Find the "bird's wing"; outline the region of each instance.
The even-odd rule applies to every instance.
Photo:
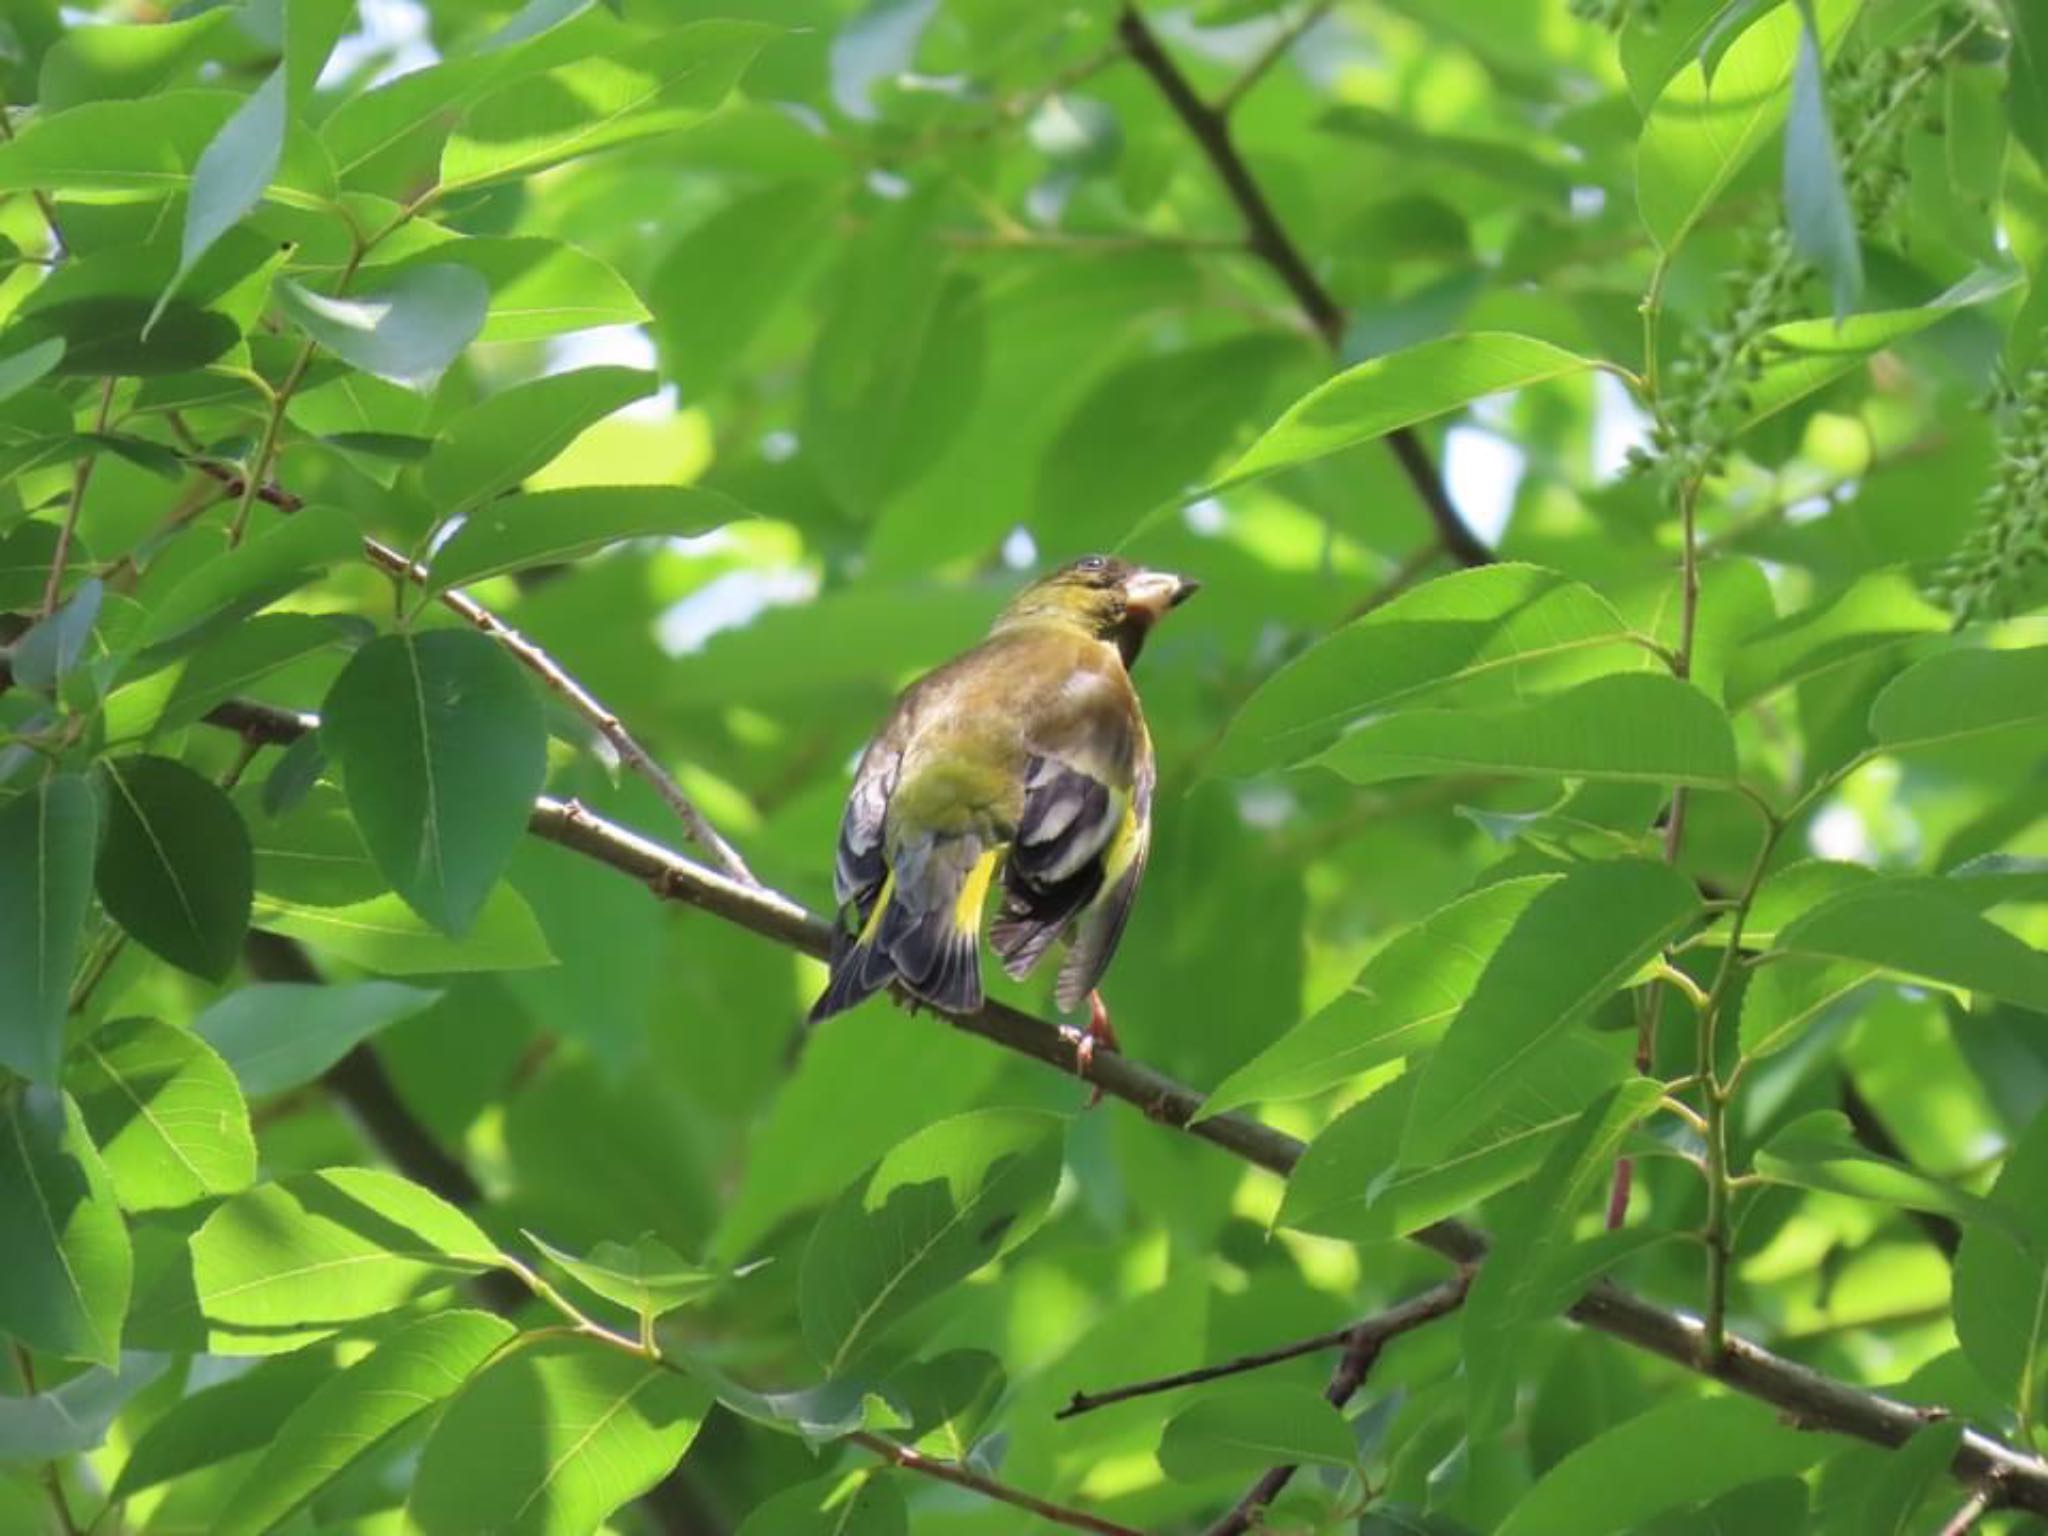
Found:
[[[905,749],[912,734],[918,699],[916,689],[906,695],[861,757],[843,814],[836,848],[834,878],[835,897],[842,909],[851,909],[856,927],[865,920],[888,875],[883,845],[889,805],[899,783]]]
[[[1099,864],[1102,893],[1085,912],[1056,982],[1055,1001],[1062,1010],[1073,1009],[1094,989],[1113,958],[1141,882],[1149,853],[1152,805],[1156,771],[1149,737],[1139,720],[1132,789],[1123,815],[1101,853]]]
[[[1006,867],[1004,905],[991,934],[991,944],[1012,976],[1024,976],[1112,880],[1111,854],[1132,818],[1139,758],[1150,756],[1135,698],[1120,670],[1077,669],[1049,706],[1030,722],[1023,800]]]

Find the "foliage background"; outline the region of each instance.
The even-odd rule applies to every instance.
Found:
[[[19,0],[0,19],[0,601],[8,646],[0,779],[0,1530],[1005,1531],[1046,1517],[1116,1531],[1205,1529],[1274,1465],[1305,1463],[1267,1523],[1292,1530],[2017,1530],[2043,1509],[2047,1180],[2040,557],[2048,531],[2048,376],[2039,360],[2048,34],[2033,2],[1604,0],[1588,3],[924,0],[535,0],[74,7]],[[1140,666],[1163,782],[1150,879],[1108,988],[1125,1048],[1092,1112],[1033,989],[958,1031],[878,1002],[804,1039],[820,932],[773,892],[821,912],[850,759],[905,679],[972,641],[1027,569],[1105,547],[1203,579]],[[1382,1357],[1330,1347],[1252,1375],[1056,1419],[1072,1395],[1274,1347],[1432,1293],[1477,1247],[1458,1217],[1508,1250]],[[615,829],[681,848],[704,817],[745,855],[689,864]],[[1632,1170],[1626,1227],[1603,1230],[1616,1156]]]

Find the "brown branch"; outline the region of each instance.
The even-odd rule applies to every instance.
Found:
[[[1569,1318],[1776,1406],[1795,1422],[1895,1448],[1945,1412],[1909,1404],[1844,1382],[1732,1334],[1719,1357],[1708,1359],[1701,1322],[1603,1280],[1568,1309]],[[535,803],[528,830],[645,884],[662,898],[686,904],[802,953],[822,959],[831,947],[829,924],[774,889],[747,886],[571,803],[543,797]],[[1242,1115],[1224,1114],[1190,1124],[1203,1095],[1130,1057],[1099,1048],[1085,1066],[1077,1062],[1073,1037],[1055,1024],[1002,1003],[990,1002],[974,1014],[948,1020],[954,1026],[1089,1082],[1156,1119],[1285,1178],[1305,1151],[1300,1140]],[[1975,1429],[1966,1429],[1950,1471],[1971,1484],[1998,1478],[2006,1504],[2048,1516],[2048,1464]],[[207,721],[236,731],[265,733],[265,740],[289,741],[318,727],[315,717],[246,701],[233,701],[210,712]],[[1444,1220],[1409,1234],[1410,1239],[1459,1264],[1477,1263],[1486,1252],[1484,1234],[1460,1220]]]
[[[1332,353],[1340,352],[1346,326],[1343,308],[1323,284],[1287,232],[1232,139],[1227,110],[1231,97],[1219,106],[1204,101],[1153,32],[1133,0],[1125,0],[1118,21],[1119,36],[1133,61],[1150,79],[1196,143],[1245,222],[1250,250],[1270,267],[1295,300],[1307,320]],[[1413,429],[1401,428],[1388,434],[1385,441],[1428,512],[1443,551],[1467,566],[1490,564],[1495,557],[1457,514],[1426,447]]]
[[[674,779],[640,744],[614,713],[548,656],[543,650],[459,589],[443,588],[434,594],[442,604],[496,641],[608,741],[621,760],[650,785],[684,825],[687,835],[729,876],[751,887],[760,884],[737,851],[721,836]],[[365,556],[382,569],[431,591],[428,571],[397,550],[371,537],[363,538]],[[304,499],[281,486],[267,482],[258,487],[255,498],[290,514],[304,507]],[[197,457],[190,461],[199,471],[223,483],[232,497],[244,494],[243,480],[232,468]]]
[[[959,1464],[927,1457],[914,1449],[878,1435],[862,1431],[847,1436],[848,1440],[896,1467],[976,1492],[991,1500],[1029,1511],[1042,1519],[1061,1526],[1097,1533],[1101,1536],[1146,1536],[1137,1529],[1048,1501],[996,1481]]]
[[[1360,1321],[1348,1331],[1344,1351],[1325,1391],[1326,1401],[1341,1410],[1364,1384],[1383,1349],[1397,1337],[1456,1310],[1466,1298],[1473,1272],[1466,1266],[1454,1278],[1381,1313]],[[1250,1530],[1299,1470],[1296,1464],[1281,1464],[1266,1471],[1225,1515],[1207,1529],[1206,1536],[1238,1536]]]
[[[1975,1491],[1956,1511],[1941,1529],[1939,1536],[1965,1536],[1994,1505],[1993,1489],[1988,1485]]]
[[[1133,1383],[1096,1393],[1075,1392],[1066,1406],[1055,1412],[1055,1419],[1067,1419],[1123,1401],[1236,1375],[1339,1346],[1358,1347],[1360,1339],[1377,1336],[1383,1342],[1452,1310],[1461,1302],[1470,1279],[1462,1270],[1459,1276],[1417,1296],[1352,1324],[1271,1350],[1243,1355],[1222,1363]]]

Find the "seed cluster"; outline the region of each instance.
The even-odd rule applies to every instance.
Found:
[[[1933,583],[1937,594],[1950,608],[1958,624],[2006,616],[2015,608],[2037,566],[2048,559],[2048,360],[2041,360],[2001,390],[1999,405],[1999,448],[1995,474],[1980,499],[1976,526]]]

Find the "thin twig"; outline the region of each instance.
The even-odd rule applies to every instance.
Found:
[[[81,1530],[74,1517],[63,1487],[60,1467],[56,1459],[43,1463],[42,1473],[46,1491],[63,1536],[82,1536]],[[32,1356],[26,1347],[17,1341],[10,1343],[16,1367],[26,1393],[31,1397],[37,1396],[38,1388]],[[0,107],[0,115],[4,115],[4,107]]]
[[[427,569],[383,542],[366,536],[363,542],[366,557],[385,570],[434,593],[442,604],[496,641],[606,740],[621,760],[651,786],[683,824],[688,835],[730,877],[751,887],[760,884],[737,851],[720,835],[676,781],[638,741],[615,714],[534,643],[458,588],[433,589]],[[301,510],[304,498],[274,483],[265,483],[256,490],[255,497],[290,514]],[[231,494],[244,495],[242,478],[230,467],[202,458],[189,461],[200,471],[228,486]]]
[[[1245,1354],[1226,1362],[1141,1381],[1095,1393],[1075,1392],[1068,1403],[1054,1414],[1055,1419],[1067,1419],[1124,1401],[1236,1375],[1340,1346],[1357,1347],[1361,1339],[1377,1337],[1383,1342],[1455,1308],[1462,1299],[1469,1280],[1463,1274],[1428,1291],[1340,1328],[1267,1351]]]
[[[1363,1385],[1381,1353],[1394,1338],[1456,1310],[1466,1298],[1472,1275],[1471,1268],[1462,1268],[1457,1276],[1395,1307],[1355,1325],[1347,1338],[1344,1352],[1325,1390],[1325,1400],[1341,1410]],[[1266,1471],[1225,1515],[1207,1529],[1206,1536],[1238,1536],[1249,1530],[1299,1470],[1295,1464],[1281,1464]]]
[[[996,1481],[959,1464],[931,1458],[887,1438],[863,1431],[847,1436],[849,1441],[899,1468],[977,1492],[994,1501],[1025,1510],[1053,1524],[1096,1533],[1100,1536],[1145,1536],[1134,1528],[1048,1501]]]
[[[45,619],[55,612],[76,531],[98,456],[98,445],[96,440],[84,450],[77,461],[72,489],[60,527],[41,601],[40,612]],[[103,381],[94,426],[95,433],[103,434],[107,430],[117,378],[109,376]]]
[[[1988,1485],[1976,1490],[1956,1511],[1941,1529],[1939,1536],[1965,1536],[1991,1508],[1993,1503],[1993,1489]]]
[[[1290,22],[1284,24],[1267,45],[1215,100],[1214,111],[1225,116],[1284,59],[1298,41],[1332,13],[1337,0],[1316,0],[1307,6]]]
[[[1290,293],[1312,327],[1333,354],[1340,352],[1346,326],[1343,308],[1322,283],[1284,227],[1232,139],[1226,112],[1205,102],[1166,51],[1133,0],[1126,0],[1119,15],[1118,31],[1132,59],[1151,80],[1200,149],[1245,222],[1250,249],[1270,267]],[[1457,514],[1426,447],[1412,429],[1400,428],[1384,439],[1428,512],[1444,550],[1464,565],[1487,565],[1495,557]]]
[[[1844,1382],[1733,1335],[1716,1357],[1707,1358],[1699,1319],[1652,1303],[1609,1281],[1592,1286],[1567,1312],[1570,1318],[1778,1407],[1808,1427],[1835,1431],[1888,1447],[1901,1445],[1940,1412]],[[535,803],[528,831],[613,869],[656,893],[817,959],[830,953],[830,923],[771,888],[746,885],[574,804],[543,797]],[[948,1019],[953,1026],[1069,1075],[1077,1072],[1162,1125],[1177,1129],[1284,1178],[1306,1150],[1298,1138],[1245,1116],[1225,1113],[1191,1124],[1204,1095],[1115,1050],[1098,1049],[1084,1066],[1077,1062],[1074,1043],[1056,1024],[993,1000],[973,1014]],[[1950,1470],[1971,1483],[1998,1475],[2007,1504],[2048,1515],[2048,1463],[1976,1430],[1967,1430]],[[317,716],[238,699],[216,706],[205,718],[209,724],[286,744],[318,728]],[[1413,1241],[1457,1263],[1477,1263],[1487,1250],[1484,1235],[1463,1221],[1444,1220],[1409,1234]]]

